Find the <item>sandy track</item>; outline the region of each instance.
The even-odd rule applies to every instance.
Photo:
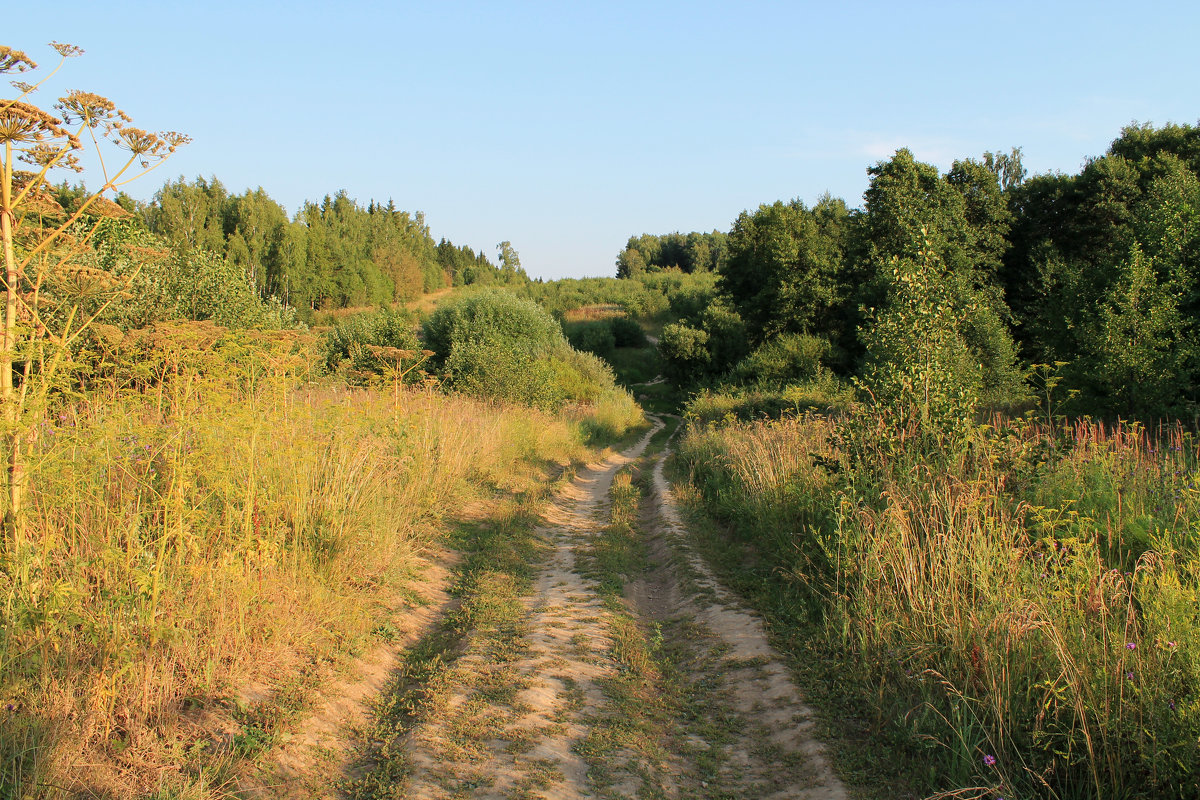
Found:
[[[812,735],[812,714],[769,643],[759,620],[734,602],[689,547],[658,458],[653,469],[653,493],[643,505],[642,526],[650,555],[647,571],[626,581],[625,606],[604,602],[595,582],[580,574],[580,559],[608,519],[608,496],[615,472],[640,457],[663,422],[656,420],[654,429],[626,452],[585,468],[548,508],[542,533],[552,551],[523,606],[521,622],[503,638],[472,634],[464,654],[448,669],[446,699],[407,735],[408,775],[404,798],[591,798],[595,797],[842,798],[847,795]],[[667,640],[659,685],[642,686],[650,695],[676,698],[669,703],[650,703],[658,715],[652,725],[636,718],[638,707],[619,703],[612,687],[621,680],[623,666],[614,652],[614,632],[622,620]],[[640,743],[620,738],[638,731]]]

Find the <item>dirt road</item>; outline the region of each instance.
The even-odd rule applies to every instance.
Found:
[[[812,735],[813,720],[789,674],[768,643],[758,619],[738,606],[691,550],[662,472],[662,456],[643,458],[651,439],[664,425],[656,419],[654,429],[630,450],[584,469],[547,509],[542,535],[550,544],[549,558],[508,626],[468,633],[465,652],[439,678],[440,701],[404,737],[403,798],[844,798],[847,794]],[[617,526],[614,481],[634,513]]]

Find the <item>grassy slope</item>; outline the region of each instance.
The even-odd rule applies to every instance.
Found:
[[[207,367],[183,371],[159,390],[118,400],[77,403],[43,425],[34,452],[31,526],[26,538],[5,549],[0,594],[5,623],[0,629],[0,795],[53,796],[60,786],[77,793],[203,797],[230,781],[240,759],[267,749],[343,663],[379,639],[378,623],[404,589],[420,552],[443,547],[445,523],[478,487],[506,488],[545,480],[547,468],[585,457],[577,423],[560,416],[409,389],[400,394],[332,388],[297,389],[294,369],[252,370],[224,363],[224,373]],[[232,717],[235,731],[228,747],[216,747],[194,721],[210,712]],[[259,684],[259,701],[238,701],[243,686]]]
[[[869,457],[874,468],[848,492],[814,457],[836,464],[830,420],[815,418],[693,427],[680,446],[679,479],[691,479],[696,517],[715,520],[696,529],[727,578],[764,611],[802,669],[830,688],[828,702],[860,721],[860,768],[886,771],[904,764],[909,781],[930,791],[973,790],[971,796],[1121,797],[1200,797],[1194,766],[1200,759],[1198,571],[1200,496],[1194,489],[1200,457],[1194,440],[1176,431],[1156,440],[1135,427],[1113,430],[1090,424],[1055,430],[1022,423],[991,434],[973,453],[937,462],[886,449],[883,437]]]

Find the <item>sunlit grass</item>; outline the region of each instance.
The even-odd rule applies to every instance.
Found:
[[[1151,436],[1140,428],[1084,422],[1064,428],[1005,421],[980,431],[970,448],[948,450],[940,460],[891,451],[882,438],[867,467],[850,465],[832,446],[839,426],[829,418],[810,416],[774,422],[694,425],[680,446],[681,464],[690,470],[707,506],[767,563],[756,574],[786,589],[797,620],[814,620],[839,652],[843,681],[854,681],[877,726],[899,732],[929,772],[918,776],[931,791],[973,788],[979,796],[1116,797],[1199,796],[1194,767],[1200,758],[1200,494],[1195,487],[1200,459],[1194,440],[1176,427]]]
[[[69,405],[42,426],[31,454],[31,512],[25,538],[8,544],[0,577],[0,794],[37,798],[65,790],[133,796],[159,790],[168,764],[171,785],[220,784],[221,759],[195,724],[204,708],[238,707],[241,689],[254,685],[271,705],[246,725],[267,746],[324,671],[362,651],[441,535],[440,519],[457,513],[476,486],[522,487],[544,479],[546,465],[584,457],[577,425],[558,415],[411,388],[400,392],[307,388],[260,379],[253,390],[193,374],[170,384],[166,392]]]

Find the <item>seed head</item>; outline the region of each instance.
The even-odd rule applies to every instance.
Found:
[[[72,124],[77,121],[83,122],[89,127],[94,127],[106,119],[113,117],[115,113],[115,104],[106,98],[93,93],[79,90],[73,90],[59,100],[55,107],[62,113],[67,124]]]
[[[64,58],[80,56],[84,51],[79,46],[51,41],[48,45],[56,50]]]
[[[173,131],[160,134],[145,131],[141,129],[132,127],[121,127],[115,130],[115,137],[118,145],[135,155],[142,157],[141,164],[147,167],[152,159],[163,159],[173,152],[177,147],[190,141],[189,137]]]
[[[62,127],[62,121],[32,105],[18,101],[7,101],[0,109],[0,143],[31,144],[48,141],[52,139],[69,139],[74,138]]]
[[[70,169],[76,172],[82,172],[83,170],[78,158],[71,150],[80,148],[79,143],[71,137],[67,145],[59,146],[52,145],[44,142],[36,144],[21,155],[21,159],[27,163],[34,164],[40,167],[50,166]]]
[[[162,139],[168,144],[167,153],[173,153],[177,147],[190,143],[192,138],[181,133],[173,131],[167,131],[159,134]]]
[[[37,68],[37,64],[23,52],[6,46],[0,46],[0,73],[15,72],[24,72],[28,70]]]

